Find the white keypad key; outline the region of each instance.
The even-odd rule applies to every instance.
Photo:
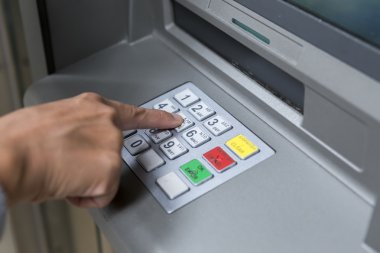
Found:
[[[168,139],[168,138],[172,137],[172,135],[171,131],[167,130],[149,129],[145,131],[146,135],[156,144],[157,144],[163,141]]]
[[[189,108],[189,111],[197,120],[202,121],[207,118],[215,114],[216,113],[212,108],[208,106],[203,102],[200,102],[194,105]]]
[[[149,149],[149,150],[141,154],[136,158],[137,162],[141,165],[146,172],[150,172],[155,169],[165,164],[165,162],[153,149]]]
[[[166,99],[155,105],[152,107],[155,109],[163,110],[170,113],[174,113],[179,111],[179,108],[172,103],[169,99]]]
[[[123,133],[123,137],[126,138],[136,133],[138,131],[136,130],[126,130],[121,133]]]
[[[183,124],[176,128],[175,129],[178,133],[183,131],[193,126],[195,123],[187,117],[184,113],[180,112],[181,113],[176,113],[181,116],[184,120]]]
[[[160,145],[160,148],[168,158],[172,160],[188,152],[188,149],[176,138],[172,138]]]
[[[183,194],[189,190],[189,188],[174,172],[170,172],[170,173],[157,179],[157,181],[156,181],[159,186],[165,193],[168,197],[168,198],[172,200],[178,197]]]
[[[128,151],[133,156],[138,154],[150,148],[150,146],[142,136],[138,135],[134,135],[124,140],[124,146]]]
[[[194,148],[198,147],[209,141],[211,138],[203,131],[198,127],[194,127],[183,134],[182,136],[185,140],[188,143]]]
[[[231,124],[222,117],[218,115],[208,120],[203,124],[213,135],[218,136],[219,136],[233,128]]]
[[[193,93],[190,89],[187,89],[179,93],[174,96],[175,100],[184,107],[187,107],[199,101],[201,99]]]

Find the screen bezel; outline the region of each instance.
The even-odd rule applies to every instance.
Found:
[[[377,70],[380,65],[380,51],[377,47],[363,41],[351,34],[311,14],[288,2],[281,0],[233,0],[236,2],[262,16],[272,22],[278,25],[306,41],[321,49],[331,55],[350,65],[376,80],[380,81],[380,71]]]

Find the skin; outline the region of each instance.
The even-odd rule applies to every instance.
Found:
[[[95,93],[85,93],[72,98],[19,110],[0,118],[0,132],[4,134],[0,135],[0,183],[7,196],[7,201],[9,206],[22,202],[40,202],[52,199],[66,199],[77,207],[96,208],[107,206],[114,197],[118,188],[121,170],[121,159],[120,152],[122,145],[122,135],[121,130],[147,128],[169,129],[179,126],[184,120],[179,116],[157,110],[139,108],[103,98]]]

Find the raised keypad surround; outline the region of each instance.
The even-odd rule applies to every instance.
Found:
[[[124,142],[125,146],[122,151],[122,156],[124,160],[132,170],[140,179],[167,213],[171,213],[246,170],[253,169],[255,165],[273,155],[274,151],[265,143],[192,83],[188,82],[146,103],[141,107],[155,108],[177,113],[186,119],[183,125],[175,129],[165,130],[138,130],[134,132],[129,131]],[[141,143],[142,147],[136,146]]]

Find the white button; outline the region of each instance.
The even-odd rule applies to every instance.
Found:
[[[194,148],[198,147],[209,141],[211,138],[203,131],[198,127],[194,127],[183,134],[182,136],[186,141],[188,143]]]
[[[136,130],[126,130],[121,133],[123,133],[123,137],[126,138],[136,133],[138,131]]]
[[[150,129],[145,131],[146,135],[156,144],[157,144],[171,137],[172,135],[171,131],[167,130]]]
[[[146,172],[149,172],[165,164],[165,161],[152,149],[151,149],[147,151],[138,156],[136,159],[141,166],[143,167]]]
[[[186,107],[199,101],[201,99],[195,95],[191,90],[187,89],[179,93],[174,96],[175,100],[179,103],[184,107]]]
[[[124,145],[125,147],[131,155],[136,155],[150,148],[150,146],[145,140],[142,136],[138,135],[134,135],[134,136],[124,140]]]
[[[170,113],[174,113],[179,111],[179,108],[172,103],[169,99],[166,99],[155,105],[152,107],[155,109],[163,110]]]
[[[216,116],[208,120],[204,123],[204,125],[213,135],[218,136],[219,136],[228,131],[232,129],[232,125],[222,117],[220,116]]]
[[[157,179],[157,183],[161,189],[165,192],[168,197],[172,200],[176,198],[189,190],[189,188],[174,172],[170,172],[170,173],[164,176]]]
[[[169,140],[160,145],[160,148],[168,158],[172,160],[186,153],[188,150],[177,138],[173,138]]]
[[[178,133],[183,131],[189,128],[195,124],[195,123],[188,118],[184,113],[181,112],[176,114],[180,115],[180,116],[184,119],[183,124],[176,128],[175,129]]]
[[[215,114],[215,111],[204,103],[202,102],[200,102],[194,105],[189,108],[189,112],[198,120],[201,121]]]

